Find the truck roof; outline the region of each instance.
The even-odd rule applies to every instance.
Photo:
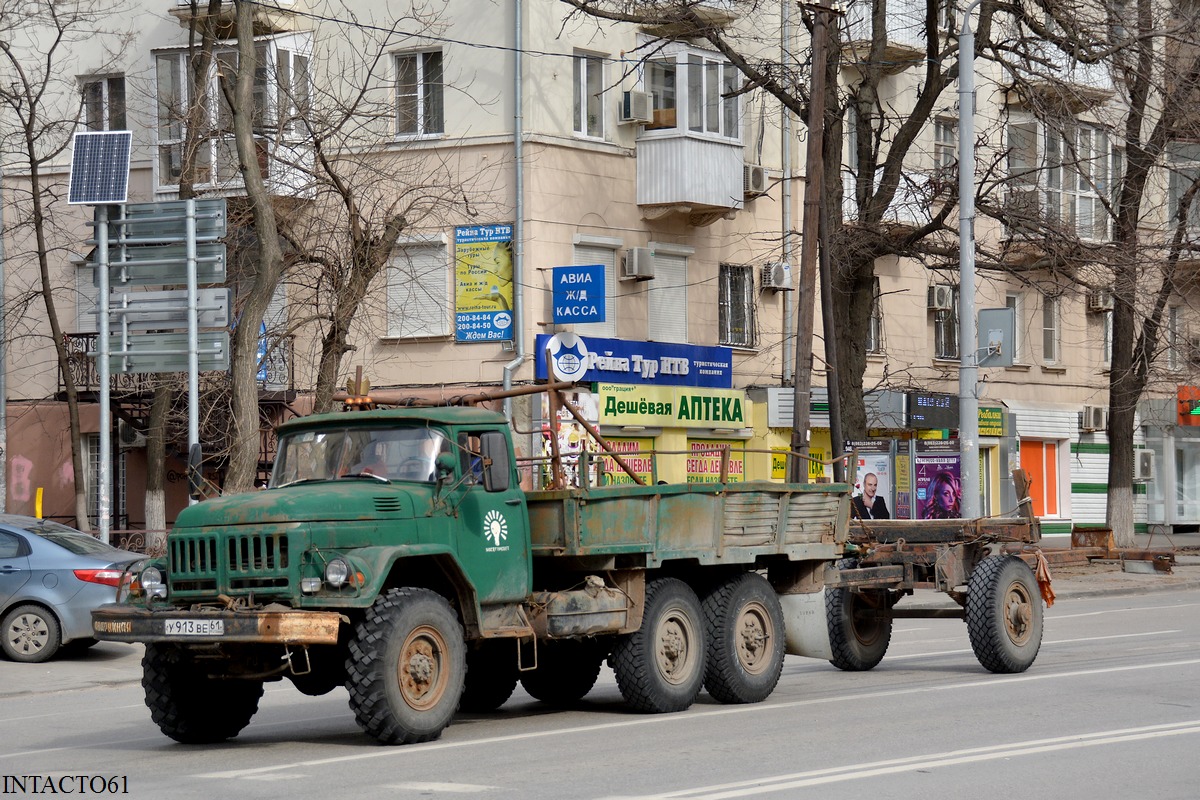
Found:
[[[354,412],[333,412],[292,419],[280,425],[278,429],[280,434],[311,427],[374,426],[402,423],[429,423],[447,425],[506,425],[506,419],[502,413],[482,408],[465,406],[440,406],[436,407],[418,407],[383,409]]]

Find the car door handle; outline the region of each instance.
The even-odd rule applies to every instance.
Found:
[[[0,572],[7,573],[13,573],[23,571],[19,568],[9,566],[0,567]]]
[[[514,506],[521,504],[521,499],[517,498],[515,498],[504,501],[506,505]]]

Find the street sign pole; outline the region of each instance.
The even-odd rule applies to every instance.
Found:
[[[100,444],[97,492],[99,539],[108,544],[110,540],[111,430],[110,400],[109,327],[109,296],[108,205],[98,204],[95,213],[97,252],[97,267],[99,286],[99,307],[98,320],[99,324],[97,370],[99,389],[99,422]]]
[[[194,199],[189,198],[186,202],[186,242],[187,292],[188,370],[188,429],[189,455],[199,446],[198,377],[199,372],[197,290],[196,204]],[[189,493],[189,505],[198,503],[194,493]]]

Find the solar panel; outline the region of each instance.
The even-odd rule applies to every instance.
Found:
[[[127,201],[131,140],[131,131],[97,131],[93,132],[78,132],[74,135],[68,200],[68,204],[122,204]]]

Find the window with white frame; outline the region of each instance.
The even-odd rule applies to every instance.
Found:
[[[757,346],[757,314],[753,266],[721,264],[719,268],[719,343],[731,347],[753,348]]]
[[[1047,364],[1057,364],[1060,359],[1059,349],[1060,341],[1060,302],[1058,298],[1050,295],[1043,295],[1042,300],[1042,361]]]
[[[955,179],[958,156],[957,151],[957,122],[952,119],[939,117],[934,120],[934,145],[933,149],[934,169],[934,178],[941,182],[947,183]]]
[[[1174,231],[1179,222],[1179,217],[1181,209],[1186,201],[1185,240],[1194,241],[1200,237],[1200,144],[1190,143],[1175,143],[1168,146],[1168,164],[1169,174],[1167,219],[1168,231]]]
[[[1105,206],[1112,201],[1123,167],[1123,157],[1120,150],[1115,148],[1104,129],[1077,121],[1058,131],[1034,120],[1012,121],[1007,127],[1008,175],[1006,210],[1010,215],[1008,230],[1032,233],[1041,220],[1086,240],[1105,241],[1111,239],[1111,216]]]
[[[177,185],[182,175],[189,118],[201,127],[195,133],[194,182],[203,185],[240,180],[239,162],[233,138],[232,109],[223,90],[234,88],[239,55],[234,42],[225,41],[214,48],[212,68],[204,80],[193,86],[187,51],[177,50],[156,52],[157,163],[159,185]],[[312,48],[311,35],[306,32],[264,37],[257,41],[253,89],[252,123],[264,177],[271,173],[269,154],[275,137],[304,134],[302,121],[309,113],[312,80],[309,68]]]
[[[396,79],[396,129],[398,135],[431,135],[444,133],[444,86],[443,55],[440,50],[427,51],[399,54],[395,57]]]
[[[603,120],[604,62],[602,56],[578,53],[573,57],[574,83],[574,130],[577,134],[594,138],[602,138],[604,134]]]
[[[617,249],[620,245],[615,242],[611,245],[587,243],[579,243],[574,246],[574,265],[602,265],[604,269],[605,320],[601,322],[576,324],[573,329],[577,334],[611,339],[617,335],[615,301],[617,289]]]
[[[873,280],[872,295],[872,301],[869,319],[868,334],[866,345],[866,352],[876,354],[883,352],[883,318],[881,300],[880,279],[876,276]]]
[[[450,269],[445,245],[437,242],[403,244],[395,248],[387,266],[387,336],[399,338],[440,337],[450,335]]]
[[[1109,309],[1101,312],[1101,320],[1103,328],[1102,335],[1102,363],[1106,368],[1111,366],[1113,350],[1113,311]]]
[[[649,287],[646,292],[648,319],[648,339],[652,341],[683,343],[688,341],[687,288],[687,255],[664,252],[655,247],[655,279],[648,283]]]
[[[1181,368],[1182,364],[1181,348],[1183,344],[1183,333],[1181,329],[1181,307],[1172,305],[1168,309],[1166,338],[1167,354],[1167,365],[1170,370],[1177,370]]]
[[[1016,292],[1007,292],[1005,300],[1006,308],[1013,310],[1014,323],[1012,347],[1012,357],[1014,363],[1023,363],[1023,347],[1022,334],[1024,305],[1022,293]]]
[[[952,308],[934,311],[934,358],[946,360],[959,359],[959,292],[958,287],[952,287]]]
[[[100,77],[89,77],[83,79],[82,86],[84,118],[85,128],[90,131],[126,130],[126,97],[125,80],[124,76]]]
[[[645,126],[646,131],[680,129],[690,133],[716,136],[736,140],[740,139],[739,73],[733,65],[710,53],[684,51],[667,58],[652,60],[647,64],[645,83],[653,99],[653,121]]]

